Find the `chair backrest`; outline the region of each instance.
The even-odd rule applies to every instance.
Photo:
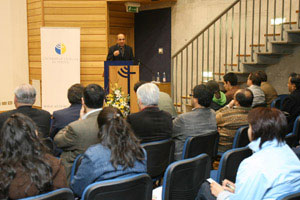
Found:
[[[72,167],[71,171],[70,180],[71,181],[76,174],[77,171],[79,166],[80,165],[83,158],[84,157],[83,154],[79,154],[74,161]]]
[[[295,119],[293,127],[293,131],[287,135],[286,134],[285,140],[287,144],[291,147],[294,147],[298,145],[299,144],[300,134],[300,116],[299,116]]]
[[[68,188],[63,188],[59,189],[43,194],[31,197],[29,197],[21,199],[22,200],[59,200],[74,200],[74,196],[72,191]]]
[[[280,98],[280,105],[279,109],[281,110],[282,106],[283,103],[285,98],[290,95],[288,94],[282,94],[277,96],[279,97],[277,98]]]
[[[233,182],[235,182],[237,171],[240,164],[244,159],[252,155],[252,150],[247,147],[241,147],[243,148],[238,148],[229,150],[225,152],[222,156],[221,160],[219,164],[219,168],[217,174],[217,179],[216,181],[220,183],[225,179],[227,179]]]
[[[239,128],[236,132],[234,139],[232,148],[238,148],[247,146],[250,142],[248,136],[248,127],[250,126],[243,126]]]
[[[279,196],[276,200],[299,200],[300,198],[300,191],[295,191],[297,192],[293,192]]]
[[[277,98],[273,100],[270,106],[271,108],[275,108],[280,109],[281,105],[281,99],[282,98],[278,97]]]
[[[205,153],[209,155],[211,159],[215,156],[216,152],[215,146],[218,141],[218,134],[220,134],[216,131],[214,132],[203,135],[200,135],[192,137],[188,137],[185,142],[183,149],[182,158],[183,159],[191,158],[201,154],[201,153]]]
[[[200,187],[204,180],[209,179],[210,171],[210,157],[206,154],[202,154],[195,157],[188,159],[178,161],[170,164],[166,171],[164,175],[162,199],[165,200],[194,200]]]
[[[142,147],[146,150],[147,154],[147,172],[151,177],[152,178],[156,178],[162,176],[163,176],[164,173],[169,164],[173,161],[175,145],[173,140],[172,142],[171,138],[166,140],[164,140],[152,142],[141,144]]]
[[[132,176],[97,182],[90,185],[86,187],[84,191],[82,196],[82,200],[112,200],[152,200],[152,181],[148,174],[140,174]]]

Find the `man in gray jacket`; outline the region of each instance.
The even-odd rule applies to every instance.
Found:
[[[105,93],[102,87],[96,84],[91,84],[84,88],[83,93],[82,104],[82,108],[80,112],[80,117],[78,120],[71,123],[64,128],[59,131],[54,138],[54,142],[56,143],[57,147],[62,149],[64,151],[61,155],[62,162],[65,168],[67,177],[69,182],[71,170],[74,161],[78,155],[84,153],[87,148],[92,145],[99,143],[98,134],[99,130],[98,127],[97,118],[99,113],[102,109],[105,97]]]
[[[205,85],[201,84],[194,87],[193,92],[192,104],[193,108],[191,112],[185,113],[180,115],[174,119],[173,124],[173,138],[175,142],[175,157],[174,155],[175,160],[181,160],[183,148],[186,138],[190,136],[196,136],[213,132],[217,130],[216,120],[216,116],[215,111],[210,108],[209,107],[211,103],[213,95],[208,89]]]

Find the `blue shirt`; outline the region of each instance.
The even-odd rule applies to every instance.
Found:
[[[77,196],[81,196],[84,190],[88,185],[98,181],[100,181],[128,176],[141,173],[146,173],[147,169],[146,160],[146,153],[143,148],[145,159],[143,162],[135,161],[134,166],[131,168],[129,167],[125,169],[120,165],[117,166],[117,169],[114,168],[110,161],[111,157],[111,151],[106,147],[100,144],[96,144],[87,149],[80,165],[75,176],[71,181],[70,187]]]
[[[253,199],[257,200],[261,199],[266,200],[275,199],[281,195],[295,191],[300,190],[300,161],[288,145],[284,143],[280,143],[275,139],[272,141],[266,141],[259,149],[260,138],[249,143],[249,148],[253,150],[254,154],[241,162],[237,173],[236,184],[236,189],[234,194],[227,191],[221,192],[218,196],[217,200],[222,200],[226,199],[235,200],[247,199],[251,200]]]

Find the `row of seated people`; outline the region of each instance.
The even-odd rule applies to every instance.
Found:
[[[140,112],[129,115],[127,119],[133,129],[135,134],[142,142],[152,140],[173,137],[176,143],[176,148],[175,159],[179,160],[181,157],[183,145],[186,137],[191,136],[198,135],[202,133],[217,130],[215,113],[209,107],[214,96],[207,85],[199,85],[194,88],[192,101],[194,106],[193,112],[183,114],[179,116],[172,122],[172,117],[167,113],[156,108],[160,97],[158,87],[151,83],[143,85],[137,89],[137,94],[139,101],[139,105],[142,110]],[[98,142],[97,135],[99,131],[96,123],[96,118],[103,106],[105,94],[103,89],[99,85],[92,84],[83,89],[83,95],[82,108],[79,116],[81,119],[74,122],[64,128],[56,135],[54,139],[57,146],[63,149],[62,158],[62,163],[64,164],[69,180],[70,170],[72,165],[77,155],[84,152],[89,146]],[[8,116],[15,112],[21,112],[22,108],[35,111],[34,114],[40,112],[37,118],[34,120],[37,125],[40,125],[39,131],[43,137],[44,133],[41,131],[44,123],[39,123],[39,119],[41,119],[45,112],[32,108],[30,104],[35,96],[35,92],[31,85],[23,85],[15,90],[15,102],[17,109],[0,115],[0,119],[4,119]],[[247,99],[247,90],[240,93]],[[154,138],[153,133],[157,134]],[[249,95],[252,93],[248,91]]]
[[[255,108],[249,112],[248,119],[249,125],[248,134],[250,142],[249,147],[254,154],[240,163],[235,183],[225,179],[222,186],[214,181],[210,185],[203,183],[196,199],[243,199],[275,199],[283,194],[300,190],[300,162],[289,146],[285,144],[284,140],[287,124],[284,114],[275,108]],[[37,128],[31,119],[18,113],[12,115],[4,124],[0,134],[1,139],[0,146],[1,150],[0,157],[1,161],[0,182],[0,198],[16,199],[35,195],[57,189],[67,187],[67,182],[64,167],[58,159],[49,154],[39,138]],[[79,198],[86,187],[93,182],[120,177],[125,177],[146,172],[147,155],[145,151],[139,144],[138,140],[118,109],[106,106],[97,116],[98,134],[99,143],[91,146],[85,151],[82,161],[69,186]]]

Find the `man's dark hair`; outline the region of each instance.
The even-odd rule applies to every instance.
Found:
[[[236,92],[235,96],[236,102],[237,100],[240,105],[240,106],[245,107],[250,107],[252,106],[253,98],[253,94],[251,90],[247,89],[241,89]]]
[[[135,93],[136,93],[139,87],[144,84],[148,82],[144,81],[140,81],[136,83],[135,82],[134,89]]]
[[[229,83],[233,86],[236,86],[238,83],[238,78],[236,74],[231,72],[226,74],[223,76],[224,81],[227,82],[231,82]]]
[[[102,87],[96,84],[90,84],[84,88],[83,93],[83,97],[85,105],[89,108],[94,108],[92,109],[99,108],[103,107],[103,102],[105,97],[105,93]]]
[[[219,85],[216,81],[212,80],[211,80],[207,82],[206,85],[209,90],[213,93],[219,92],[220,90]]]
[[[81,104],[81,100],[83,93],[84,87],[80,84],[75,84],[71,86],[68,90],[68,94],[67,94],[69,102],[72,104]]]
[[[193,90],[193,98],[196,98],[198,100],[198,104],[205,107],[209,107],[212,101],[213,95],[213,93],[209,90],[207,86],[203,84],[201,84],[196,86],[195,86]]]
[[[259,85],[261,85],[261,81],[260,77],[257,72],[253,73],[251,72],[249,75],[249,79],[251,80],[253,85],[261,86]]]
[[[248,121],[251,126],[252,130],[252,140],[257,140],[258,138],[262,138],[259,145],[260,149],[265,141],[271,141],[275,139],[280,142],[281,142],[285,141],[285,137],[287,128],[287,123],[285,115],[279,110],[275,108],[267,108],[259,107],[251,110],[248,115]]]
[[[257,73],[260,78],[261,82],[267,82],[267,74],[263,71],[259,70],[261,71],[257,71]]]
[[[295,84],[296,88],[296,90],[300,90],[300,75],[296,73],[292,72],[294,73],[292,73],[288,76],[291,77],[291,83],[294,84]]]

